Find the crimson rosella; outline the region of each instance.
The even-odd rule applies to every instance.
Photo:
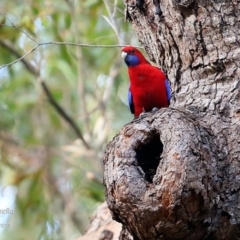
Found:
[[[171,91],[169,82],[164,73],[157,67],[151,65],[145,58],[139,50],[131,46],[127,46],[122,49],[122,56],[125,62],[128,67],[128,72],[130,81],[130,85],[128,93],[128,100],[130,109],[134,116],[138,117],[142,112],[149,111],[156,107],[157,108],[168,107],[170,103],[171,95]]]

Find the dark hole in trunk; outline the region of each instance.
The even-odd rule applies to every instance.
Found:
[[[146,143],[140,143],[138,147],[136,149],[136,158],[139,166],[141,167],[145,174],[145,180],[151,183],[153,182],[153,178],[156,173],[156,171],[160,161],[162,152],[163,150],[163,145],[158,134],[156,134]]]

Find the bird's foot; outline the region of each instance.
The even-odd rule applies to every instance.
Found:
[[[139,118],[143,118],[146,114],[148,112],[144,111],[141,113],[140,112]]]

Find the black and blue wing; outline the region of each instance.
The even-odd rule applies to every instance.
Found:
[[[130,110],[133,115],[134,113],[134,108],[133,97],[130,89],[129,87],[128,94],[128,101]]]
[[[170,104],[171,97],[172,97],[170,84],[168,79],[165,80],[165,85],[167,93],[168,104],[169,103]]]

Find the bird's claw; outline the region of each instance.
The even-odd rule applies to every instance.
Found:
[[[142,111],[144,112],[140,113],[139,118],[142,118],[146,115],[146,111]]]

